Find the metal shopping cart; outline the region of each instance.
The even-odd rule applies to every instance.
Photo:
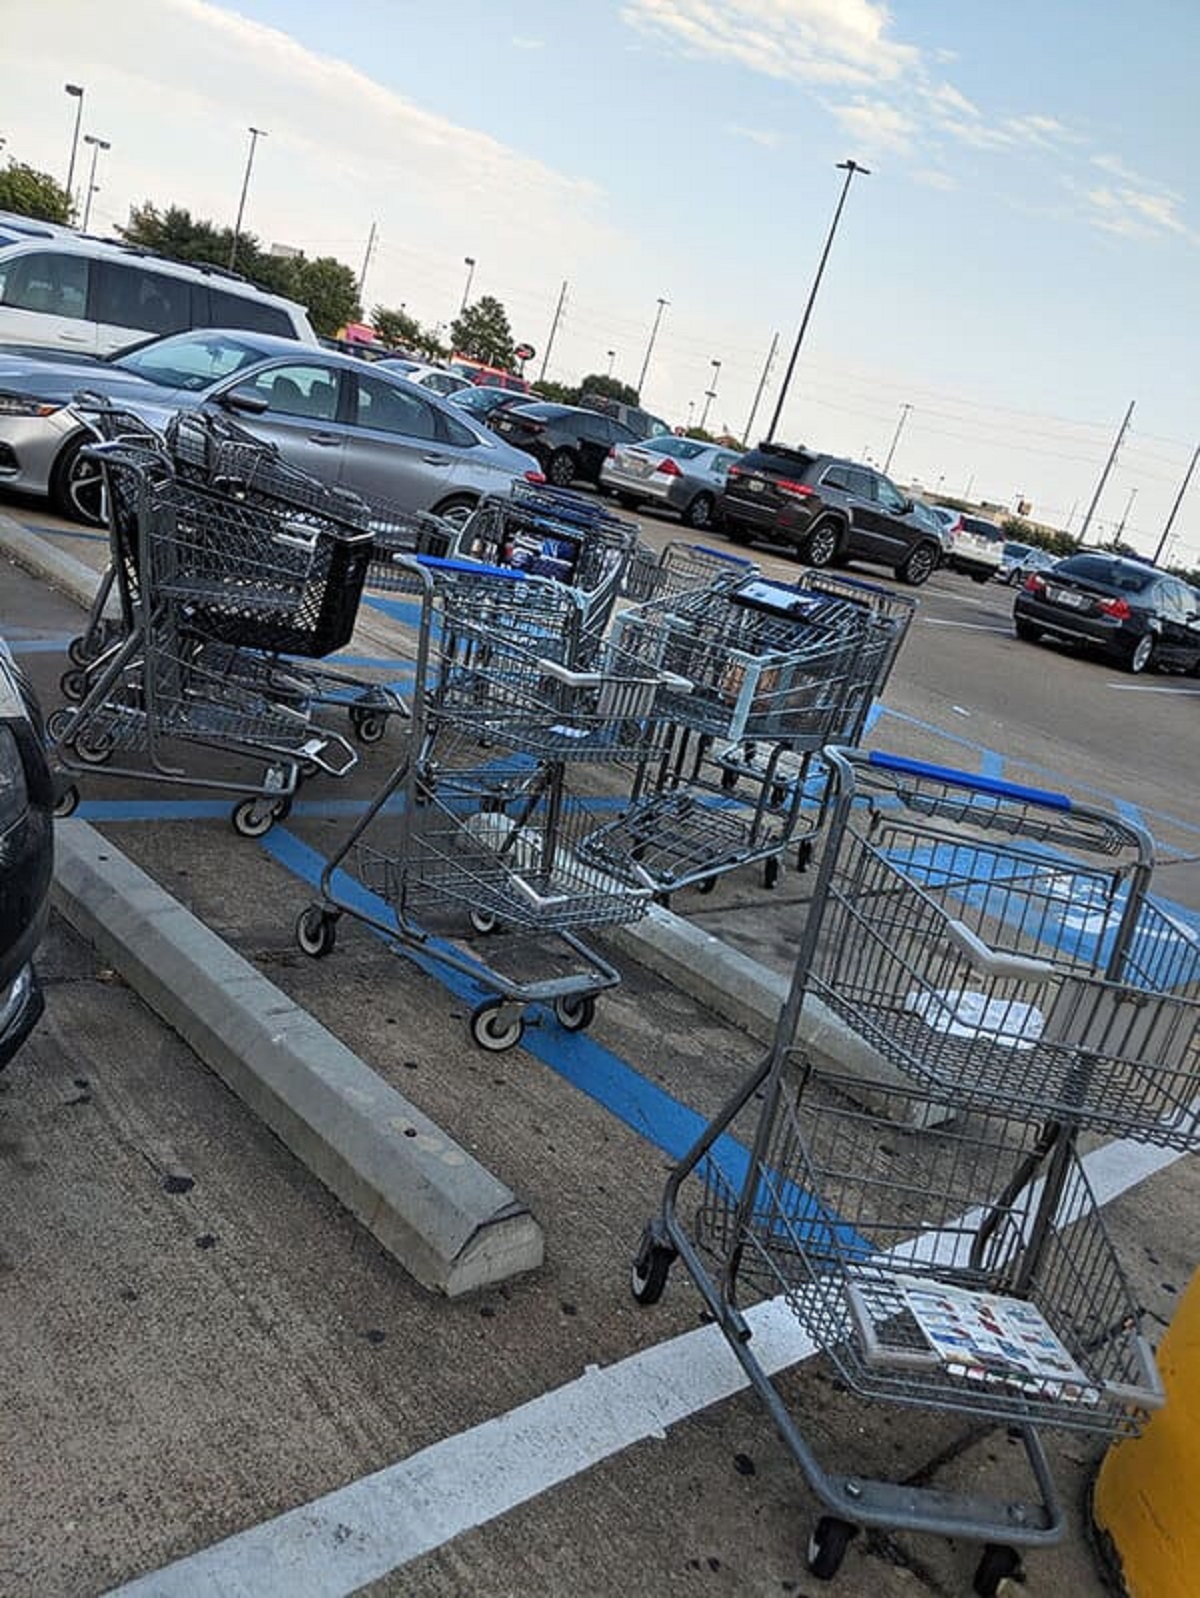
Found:
[[[856,737],[864,710],[897,649],[894,621],[859,600],[752,576],[730,585],[676,595],[619,612],[613,626],[613,646],[627,657],[682,675],[691,685],[687,695],[663,694],[662,711],[672,724],[638,777],[628,806],[587,841],[588,856],[606,870],[650,872],[662,894],[693,884],[707,889],[725,872],[761,861],[765,887],[774,886],[784,850],[795,843],[802,865],[821,816],[808,781],[817,752],[828,740]],[[753,751],[734,772],[728,753],[730,746]],[[740,774],[749,779],[741,793],[733,792]]]
[[[105,766],[110,773],[242,793],[233,813],[234,826],[245,835],[260,836],[286,809],[302,775],[313,771],[343,776],[356,761],[346,740],[316,724],[302,686],[281,686],[273,661],[284,653],[314,661],[342,646],[351,635],[372,546],[370,533],[277,506],[246,502],[196,482],[182,482],[158,465],[142,472],[135,528],[123,517],[114,518],[115,567],[136,572],[137,588],[129,632],[92,668],[83,702],[56,712],[51,729],[61,766],[73,772]],[[65,794],[61,813],[69,813],[79,795]]]
[[[1048,1426],[1111,1436],[1132,1431],[1163,1394],[1133,1299],[1078,1152],[1085,1130],[1118,1131],[1180,1149],[1199,1147],[1200,943],[1150,902],[1151,844],[1137,826],[1051,794],[880,754],[827,750],[833,804],[811,905],[772,1047],[676,1168],[633,1262],[632,1291],[643,1304],[659,1298],[674,1259],[681,1258],[823,1507],[807,1551],[812,1574],[831,1579],[860,1525],[930,1532],[983,1543],[973,1590],[987,1598],[1020,1569],[1020,1550],[1058,1540],[1064,1525],[1040,1431]],[[852,1397],[1012,1427],[1022,1440],[1037,1496],[1025,1502],[892,1480],[880,1469],[829,1471],[760,1359],[754,1341],[764,1298],[792,1324],[794,1356],[822,1355]],[[825,1000],[879,1063],[875,1080],[818,1072],[792,1042],[806,994]],[[879,1432],[853,1411],[860,1450]]]
[[[421,605],[410,750],[324,867],[320,900],[302,912],[296,928],[299,947],[314,958],[331,952],[344,913],[476,980],[487,994],[471,1016],[472,1037],[485,1049],[502,1050],[520,1041],[529,1005],[549,1004],[561,1025],[575,1031],[591,1023],[597,993],[619,982],[619,973],[580,940],[580,931],[637,920],[652,898],[650,882],[601,870],[584,857],[579,843],[594,825],[594,794],[583,785],[591,773],[641,759],[655,726],[657,700],[667,688],[678,694],[687,686],[677,677],[600,652],[582,670],[575,664],[585,616],[579,593],[552,580],[478,563],[420,557],[410,561],[411,586]],[[467,951],[461,941],[472,932],[490,944]]]
[[[635,547],[626,572],[623,588],[624,597],[636,602],[668,598],[676,595],[730,585],[758,573],[759,568],[747,558],[707,546],[672,540],[660,551],[639,542]]]

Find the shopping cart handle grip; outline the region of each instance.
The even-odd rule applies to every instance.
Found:
[[[1001,779],[910,759],[874,750],[868,756],[868,763],[880,769],[919,777],[930,778],[977,792],[1060,810],[1071,810],[1073,806],[1069,795],[1010,783]]]
[[[576,672],[553,660],[539,657],[537,664],[540,670],[572,687],[596,686],[604,679],[599,672]]]
[[[946,938],[968,961],[973,968],[995,978],[1027,979],[1037,981],[1048,979],[1054,975],[1055,969],[1053,963],[1031,956],[1027,956],[994,949],[980,938],[961,921],[951,918],[945,922]]]
[[[495,566],[484,563],[423,554],[418,554],[415,558],[418,564],[422,567],[437,571],[461,573],[474,576],[483,575],[503,578],[516,582],[526,581],[526,573],[518,569]]]

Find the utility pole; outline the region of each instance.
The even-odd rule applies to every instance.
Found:
[[[779,339],[779,334],[777,330],[773,335],[771,344],[757,387],[744,435],[744,440],[748,448],[753,447],[752,432],[754,421],[777,350]]]
[[[670,302],[661,296],[657,301],[657,309],[637,387],[640,404],[641,395],[660,323],[663,310]]]
[[[1077,542],[1077,547],[1083,547],[1089,527],[1105,485],[1130,423],[1136,402],[1131,401],[1102,472],[1091,502],[1085,515]]]
[[[901,407],[899,419],[882,469],[884,474],[888,474],[896,447],[908,415],[914,407],[910,403],[904,403]]]
[[[1119,542],[1122,536],[1138,490],[1135,485],[1130,491],[1129,498],[1120,522],[1115,533],[1114,542]]]
[[[1200,457],[1200,444],[1194,452],[1154,553],[1153,561],[1156,566],[1164,552],[1174,522]]]
[[[538,378],[539,383],[545,378],[549,358],[564,307],[568,286],[567,280],[563,280],[550,331],[544,351]]]
[[[361,305],[369,263],[375,246],[377,225],[373,220],[370,230],[357,285],[357,296]]]

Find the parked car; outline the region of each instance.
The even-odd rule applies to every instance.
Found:
[[[1046,549],[1017,542],[1009,542],[1004,545],[998,577],[1010,586],[1020,586],[1031,572],[1049,569],[1055,564],[1058,558]]]
[[[772,442],[762,444],[738,458],[730,468],[719,509],[721,527],[732,541],[746,544],[759,537],[789,545],[801,560],[816,568],[857,559],[889,566],[903,583],[922,585],[939,564],[942,545],[931,527],[913,516],[914,504],[888,478],[867,466],[805,449]]]
[[[468,384],[447,397],[455,407],[464,410],[481,421],[492,425],[491,419],[494,412],[514,406],[531,403],[528,396],[508,389]]]
[[[968,575],[977,583],[985,583],[999,573],[1005,539],[1003,531],[997,524],[981,517],[962,513],[958,525],[951,529],[951,545],[947,563],[951,569]]]
[[[27,237],[0,246],[0,345],[47,346],[84,354],[107,355],[146,339],[204,327],[241,329],[317,344],[304,307],[262,290],[220,267],[169,260],[132,246],[59,231],[53,238]]]
[[[940,564],[944,565],[948,558],[952,540],[952,524],[944,511],[914,499],[912,514],[914,521],[924,525],[937,537],[941,550]]]
[[[178,409],[222,407],[235,412],[251,432],[276,444],[285,458],[321,479],[389,500],[405,510],[428,510],[452,518],[465,516],[483,492],[505,492],[516,478],[543,480],[536,460],[502,443],[487,427],[433,393],[357,359],[286,340],[232,331],[203,331],[172,336],[107,360],[0,356],[0,486],[49,496],[63,512],[95,523],[101,516],[100,475],[83,453],[91,435],[70,403],[80,389],[100,391],[160,429]]]
[[[502,387],[512,391],[528,395],[532,392],[530,384],[521,376],[483,363],[471,361],[461,357],[452,360],[449,364],[451,370],[462,376],[471,383],[495,387]]]
[[[0,1070],[7,1065],[33,1029],[42,1013],[43,1000],[32,961],[48,920],[53,855],[52,841],[54,786],[45,755],[45,736],[40,711],[27,679],[16,664],[4,641],[0,638]]]
[[[638,407],[592,392],[585,392],[579,396],[580,406],[598,411],[613,418],[631,431],[638,439],[648,439],[670,434],[672,430],[668,423]]]
[[[936,504],[928,507],[940,524],[944,560],[943,565],[948,559],[955,532],[961,526],[962,512],[953,507]]]
[[[0,245],[24,241],[29,238],[52,239],[62,236],[76,236],[73,230],[63,225],[44,221],[5,210],[0,210]]]
[[[568,487],[578,478],[598,485],[603,464],[613,446],[635,441],[632,432],[611,418],[585,408],[540,402],[505,408],[492,418],[492,428],[504,440],[534,456],[541,464],[546,477],[554,486]]]
[[[1014,627],[1018,638],[1032,643],[1045,636],[1098,650],[1136,674],[1153,666],[1200,672],[1200,601],[1188,584],[1144,562],[1089,550],[1067,557],[1046,573],[1032,572],[1014,598]]]
[[[669,434],[633,443],[613,446],[600,471],[600,487],[611,489],[622,504],[632,509],[646,501],[677,511],[685,525],[698,529],[712,525],[728,469],[738,457],[737,452],[698,441]]]
[[[376,358],[373,363],[376,368],[388,370],[419,386],[445,397],[472,386],[467,379],[444,368],[395,355],[387,355]]]

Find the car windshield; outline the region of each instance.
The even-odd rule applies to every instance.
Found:
[[[693,440],[670,436],[660,436],[642,441],[637,447],[659,454],[667,455],[677,460],[692,460],[703,454],[709,446]]]
[[[511,401],[512,395],[506,391],[469,385],[467,388],[456,391],[452,397],[456,405],[471,412],[484,415],[500,405]]]
[[[1141,593],[1148,589],[1159,574],[1154,568],[1143,568],[1127,561],[1095,554],[1075,555],[1057,566],[1057,575],[1068,575],[1128,593]]]
[[[993,523],[980,518],[963,516],[963,527],[975,536],[991,541],[997,542],[1001,540],[1003,536],[1001,529]]]
[[[264,359],[270,352],[245,338],[219,333],[196,333],[158,340],[126,352],[112,362],[114,366],[162,387],[182,389],[193,392],[205,389],[215,382]]]
[[[1031,546],[1015,542],[1005,543],[1003,557],[1011,561],[1019,560],[1032,552]]]

